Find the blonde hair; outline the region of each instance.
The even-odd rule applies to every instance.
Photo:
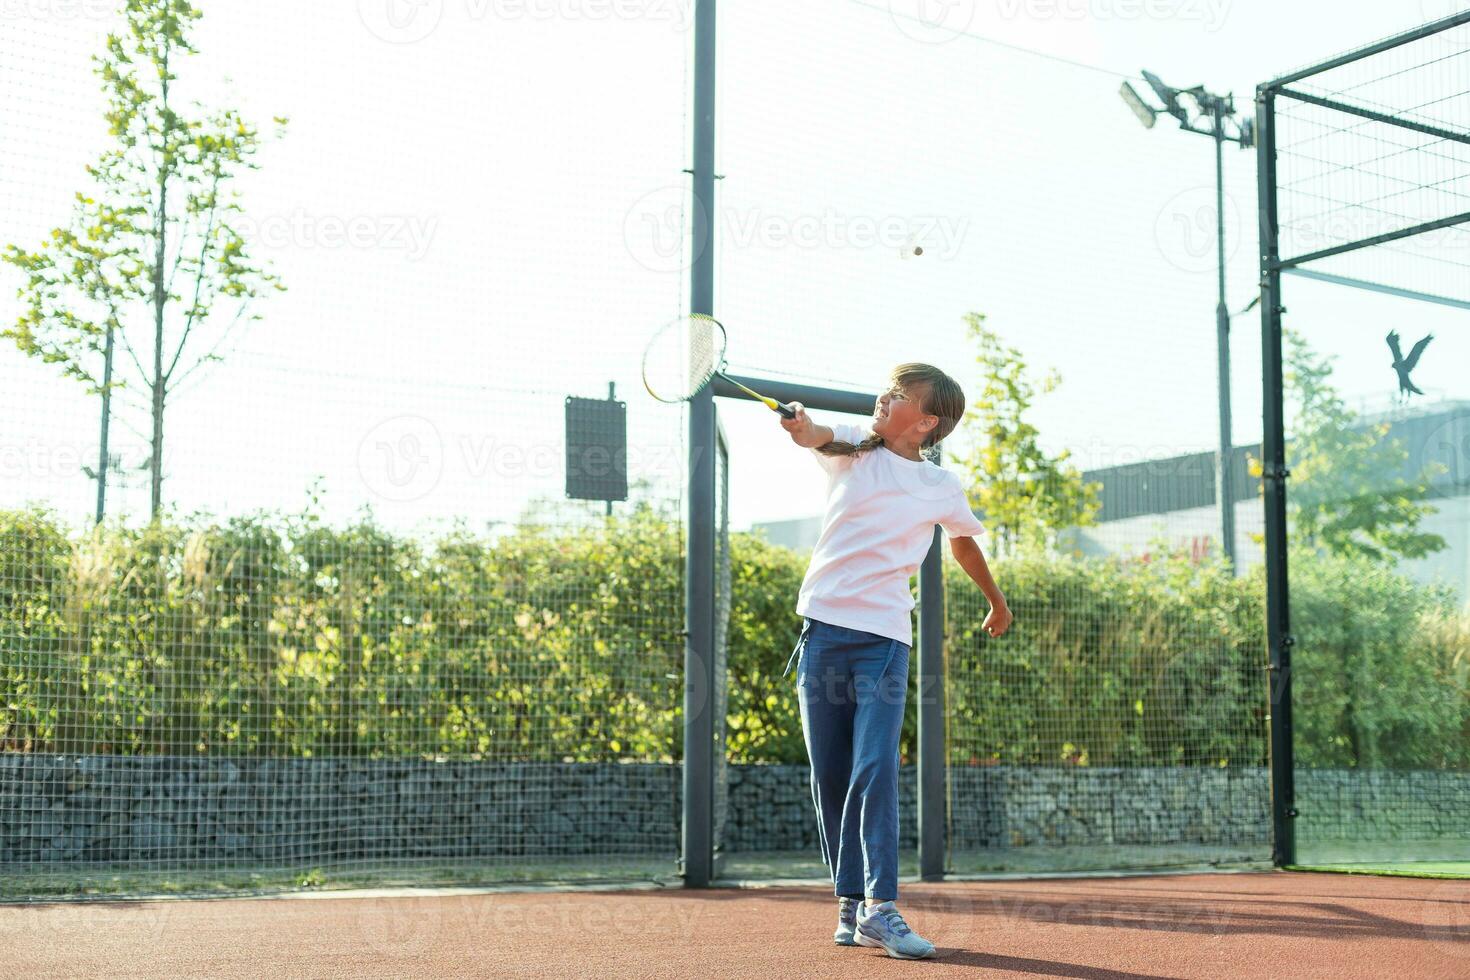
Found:
[[[921,386],[925,390],[920,409],[925,413],[937,416],[938,422],[925,438],[921,448],[923,455],[932,459],[937,452],[935,447],[955,429],[965,412],[965,399],[961,386],[939,368],[924,363],[910,362],[895,366],[890,376],[890,384],[906,394]],[[815,449],[822,454],[832,456],[856,456],[884,445],[883,437],[874,433],[856,444],[834,440]]]

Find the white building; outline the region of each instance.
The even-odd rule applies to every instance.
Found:
[[[1086,555],[1143,555],[1160,535],[1173,547],[1203,554],[1219,546],[1219,522],[1216,509],[1214,453],[1202,452],[1086,471],[1084,479],[1101,484],[1098,524],[1070,532],[1064,543]],[[1401,561],[1399,571],[1421,582],[1443,581],[1454,585],[1462,599],[1470,599],[1470,402],[1447,401],[1426,409],[1400,409],[1363,418],[1363,426],[1390,424],[1384,440],[1397,440],[1408,453],[1401,470],[1384,474],[1368,492],[1384,494],[1415,479],[1429,464],[1438,463],[1444,470],[1431,479],[1428,502],[1438,509],[1418,523],[1419,532],[1439,534],[1447,547],[1423,558]],[[1248,473],[1247,454],[1260,458],[1260,444],[1233,447],[1230,469],[1235,503],[1235,552],[1238,570],[1246,569],[1263,561],[1262,547],[1256,542],[1264,532],[1264,509],[1259,480]],[[754,524],[752,529],[774,543],[799,551],[810,550],[819,535],[821,517]]]

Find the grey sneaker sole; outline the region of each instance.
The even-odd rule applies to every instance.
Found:
[[[851,937],[840,937],[834,936],[834,944],[841,946],[854,946],[859,944]]]
[[[902,959],[920,959],[932,957],[936,949],[931,945],[923,954],[905,954],[879,941],[863,935],[860,930],[855,933],[855,943],[867,947],[884,949],[888,957]]]

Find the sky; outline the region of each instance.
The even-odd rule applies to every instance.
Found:
[[[223,338],[223,362],[200,369],[172,397],[168,416],[165,497],[183,512],[302,508],[314,486],[329,517],[343,520],[365,505],[392,526],[517,521],[537,497],[561,500],[563,401],[615,393],[628,407],[630,475],[677,505],[683,468],[683,414],[642,391],[638,359],[649,335],[687,308],[692,14],[688,0],[212,0],[204,9],[179,88],[209,106],[232,105],[257,122],[290,118],[238,182],[241,231],[288,288],[254,307],[261,319]],[[1060,381],[1031,407],[1043,446],[1089,468],[1216,447],[1216,401],[1213,146],[1165,121],[1145,130],[1116,94],[1145,67],[1171,84],[1231,92],[1248,113],[1257,82],[1460,8],[1463,3],[1228,0],[726,0],[718,9],[716,312],[729,330],[728,365],[738,373],[876,392],[896,362],[937,363],[973,393],[978,378],[963,316],[978,311],[1038,380],[1053,371]],[[89,61],[116,22],[115,4],[98,0],[10,0],[0,5],[0,242],[32,247],[64,217],[104,139],[100,90]],[[78,522],[92,512],[97,402],[56,371],[0,344],[0,507],[37,501]],[[1464,396],[1465,312],[1296,279],[1288,280],[1289,323],[1339,358],[1336,379],[1351,403],[1382,408],[1393,391],[1382,326],[1437,339],[1415,377],[1429,401]],[[737,528],[821,512],[821,473],[760,405],[721,401],[731,452],[731,522]],[[1241,310],[1256,292],[1255,154],[1225,147],[1228,307]],[[1253,312],[1235,318],[1231,344],[1234,441],[1260,439],[1260,322]],[[146,415],[124,404],[114,430],[127,484],[112,493],[118,513],[146,514]],[[0,265],[0,323],[14,320],[16,271]]]

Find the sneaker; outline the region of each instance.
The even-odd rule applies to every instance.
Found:
[[[834,934],[834,942],[839,945],[848,946],[857,945],[854,937],[856,926],[857,907],[861,904],[860,900],[844,897],[839,897],[838,902],[839,915],[837,928]]]
[[[861,906],[858,910],[856,922],[855,941],[860,945],[885,949],[887,955],[894,958],[908,959],[927,958],[935,952],[933,944],[914,933],[905,922],[892,900],[872,906]]]

